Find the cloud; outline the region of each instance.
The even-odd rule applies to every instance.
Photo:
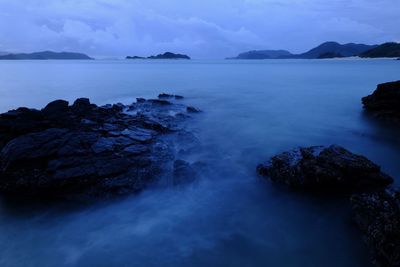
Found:
[[[327,40],[336,40],[342,42],[355,42],[376,43],[400,39],[400,16],[400,7],[395,0],[333,0],[328,2],[319,0],[222,0],[185,1],[171,0],[131,0],[87,0],[83,1],[71,0],[67,1],[63,0],[0,0],[0,50],[13,51],[61,50],[80,51],[96,56],[146,55],[159,53],[168,50],[189,54],[196,58],[222,58],[249,49],[267,49],[282,48],[297,52],[301,52],[314,45]]]

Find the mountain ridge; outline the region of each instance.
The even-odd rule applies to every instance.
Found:
[[[246,52],[240,53],[238,56],[229,58],[227,59],[314,59],[337,58],[350,57],[354,56],[358,56],[370,50],[378,47],[378,45],[371,45],[352,43],[341,44],[337,42],[332,41],[328,41],[321,44],[303,53],[297,54],[293,54],[286,50],[254,50]]]

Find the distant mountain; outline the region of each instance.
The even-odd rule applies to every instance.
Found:
[[[360,54],[360,57],[365,58],[386,58],[384,57],[391,58],[400,57],[400,43],[390,42],[389,43],[385,43],[365,52]]]
[[[6,55],[11,53],[5,52],[0,51],[0,56]]]
[[[273,59],[284,58],[289,57],[293,55],[289,51],[283,50],[252,50],[254,51],[245,52],[238,55],[237,57],[229,58],[227,59]]]
[[[68,52],[60,52],[45,51],[41,52],[29,53],[9,54],[0,56],[0,60],[88,60],[93,59],[88,56],[84,54],[80,53]]]
[[[335,58],[346,57],[357,56],[364,52],[365,52],[378,46],[374,45],[356,44],[352,43],[344,44],[340,44],[336,42],[326,42],[306,52],[295,56],[295,58],[309,59],[328,58]]]
[[[185,59],[189,60],[192,59],[188,56],[183,54],[177,54],[169,52],[168,52],[154,56],[145,57],[135,56],[127,56],[126,59]]]
[[[251,51],[239,54],[238,56],[230,59],[291,59],[313,59],[336,58],[340,58],[344,57],[357,56],[367,51],[377,47],[377,45],[370,45],[349,43],[347,44],[340,44],[336,42],[326,42],[304,53],[300,54],[293,54],[288,51],[284,50],[265,50]]]

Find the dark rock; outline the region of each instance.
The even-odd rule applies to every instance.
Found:
[[[388,189],[383,191],[353,195],[351,200],[356,222],[362,231],[366,241],[373,253],[375,264],[380,267],[396,267],[400,266],[400,191],[395,189]]]
[[[190,106],[187,107],[187,112],[190,113],[199,113],[200,111],[200,110],[194,107]]]
[[[322,191],[341,191],[348,192],[355,191],[372,190],[385,187],[393,182],[392,178],[381,172],[380,167],[362,156],[354,154],[339,146],[334,145],[327,147],[320,146],[305,148],[300,148],[285,152],[272,158],[268,163],[257,166],[258,173],[263,176],[268,177],[273,181],[278,183],[285,184],[291,187],[299,189]]]
[[[147,100],[146,99],[142,98],[136,98],[137,103],[143,103]]]
[[[160,95],[159,93],[158,98],[163,99],[169,99],[173,98],[178,99],[183,99],[184,97],[179,95],[175,95],[163,93],[161,94]]]
[[[95,105],[91,104],[89,99],[87,98],[80,98],[76,100],[71,107],[71,110],[75,113],[80,115],[84,115],[86,113],[91,111],[92,109],[98,107]]]
[[[393,119],[400,122],[400,81],[396,81],[387,83],[379,84],[373,94],[362,98],[362,102],[365,108],[366,109],[376,115],[376,117]]]
[[[54,100],[56,101],[51,102],[48,104],[46,106],[42,111],[49,114],[53,114],[56,113],[56,114],[60,113],[64,113],[68,111],[69,104],[68,101],[62,100]]]
[[[89,99],[81,98],[75,101],[70,107],[67,101],[59,100],[50,103],[42,110],[19,108],[0,115],[0,192],[5,194],[39,196],[53,196],[62,197],[95,195],[100,196],[139,191],[159,177],[162,172],[169,170],[164,166],[171,166],[175,156],[171,139],[163,136],[167,133],[177,133],[184,130],[179,127],[179,123],[187,117],[172,116],[171,114],[182,112],[186,107],[182,105],[176,105],[164,100],[143,100],[129,106],[119,104],[100,107],[90,103]],[[130,110],[133,114],[128,114],[125,110]]]
[[[171,105],[172,103],[166,100],[155,99],[151,99],[147,101],[149,101],[149,102],[154,104],[161,105]]]

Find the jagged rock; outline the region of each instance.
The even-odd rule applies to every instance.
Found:
[[[339,146],[333,145],[328,147],[319,146],[304,148],[298,148],[291,151],[285,152],[272,158],[268,163],[259,165],[257,168],[258,173],[263,176],[268,177],[275,182],[287,185],[294,188],[300,189],[320,191],[355,191],[372,190],[385,187],[393,182],[392,178],[381,172],[380,167],[364,157],[359,155],[354,154]]]
[[[354,218],[364,235],[366,241],[373,253],[375,264],[380,267],[400,267],[400,191],[397,189],[388,189],[383,191],[353,195],[351,199],[353,210],[355,214]]]
[[[400,122],[400,81],[396,81],[387,83],[379,84],[373,94],[362,98],[362,102],[366,110],[370,111],[378,117],[383,118],[393,119]]]
[[[0,192],[5,194],[39,196],[48,196],[103,195],[135,192],[142,189],[166,170],[165,166],[172,164],[175,156],[169,140],[163,136],[174,134],[182,130],[179,126],[180,122],[187,117],[170,115],[186,112],[186,106],[176,105],[164,100],[147,100],[141,99],[129,106],[118,104],[99,107],[93,104],[86,98],[79,98],[70,107],[67,101],[57,100],[50,103],[42,110],[20,108],[0,115]]]

